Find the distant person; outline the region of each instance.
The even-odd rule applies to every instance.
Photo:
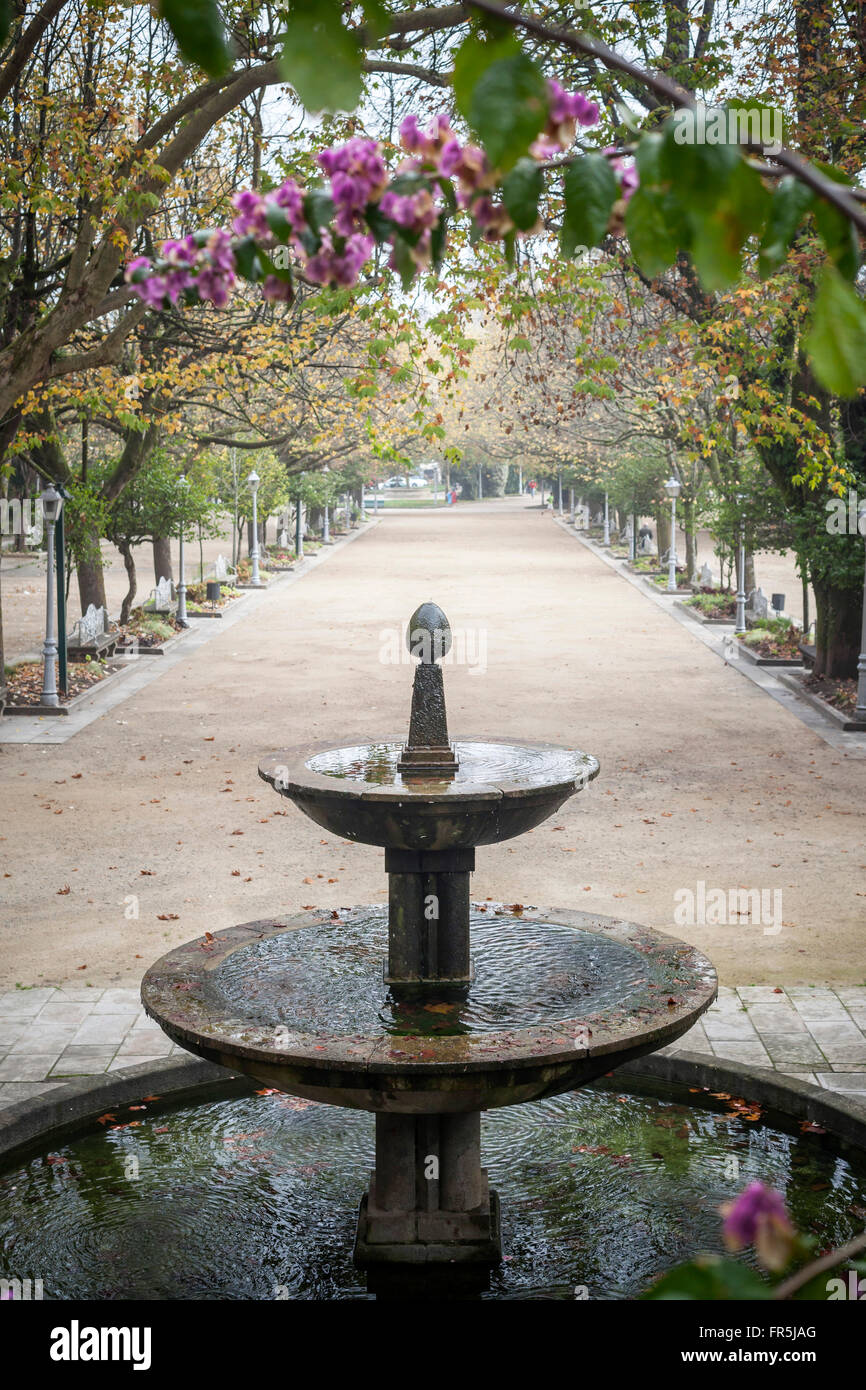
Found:
[[[454,487],[451,492],[451,500],[452,504],[456,504],[457,500],[457,491]]]
[[[534,499],[536,489],[537,485],[535,481],[531,480],[528,485],[531,497]]]

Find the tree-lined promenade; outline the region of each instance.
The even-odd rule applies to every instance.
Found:
[[[491,735],[578,745],[600,757],[598,781],[529,839],[525,856],[501,846],[488,849],[471,888],[476,898],[580,905],[645,922],[693,941],[714,959],[724,983],[860,983],[862,979],[862,756],[837,752],[703,646],[538,509],[509,498],[488,505],[392,515],[290,587],[257,597],[254,612],[64,744],[5,748],[2,754],[4,800],[16,806],[3,825],[3,986],[60,981],[134,984],[154,956],[205,931],[297,909],[382,899],[381,852],[336,840],[276,800],[255,774],[260,756],[281,747],[400,735],[408,721],[411,666],[385,662],[416,603],[433,596],[463,635],[464,664],[445,664],[451,737]],[[680,889],[697,895],[699,882],[709,889],[781,891],[780,931],[743,919],[719,925],[683,925],[674,917]],[[32,847],[48,843],[51,857],[36,873]]]
[[[0,287],[0,442],[5,485],[23,496],[49,479],[68,489],[70,538],[83,603],[104,600],[97,543],[129,523],[125,496],[149,470],[211,474],[227,448],[274,457],[291,488],[301,476],[344,469],[355,487],[404,457],[435,450],[458,461],[468,441],[460,394],[485,325],[498,368],[518,385],[491,443],[515,462],[525,444],[565,461],[578,485],[655,495],[661,472],[678,475],[690,527],[709,503],[727,547],[745,523],[750,551],[772,540],[793,550],[816,598],[816,671],[850,679],[859,653],[863,554],[858,535],[829,536],[821,525],[827,500],[865,486],[862,450],[866,323],[858,279],[866,214],[857,175],[863,164],[862,56],[856,18],[826,6],[759,10],[735,39],[711,3],[695,27],[681,4],[658,4],[648,17],[587,12],[584,31],[565,28],[542,6],[365,4],[345,15],[335,0],[293,4],[285,15],[175,1],[162,12],[45,0],[14,12],[0,60],[0,139],[8,172],[0,214],[4,273]],[[720,142],[700,103],[751,117],[723,123],[749,144]]]

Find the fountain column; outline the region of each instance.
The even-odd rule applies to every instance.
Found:
[[[501,1257],[497,1197],[489,1189],[486,1171],[481,1166],[480,1112],[405,1114],[386,1107],[376,1113],[376,1157],[369,1190],[361,1204],[354,1258],[361,1267],[392,1264],[433,1265],[497,1263]],[[473,980],[470,953],[470,875],[475,866],[475,849],[411,850],[387,848],[384,855],[389,882],[389,954],[384,978],[394,994],[433,1003],[466,991]],[[436,663],[451,647],[451,631],[443,611],[427,602],[410,619],[406,644],[419,661],[414,680],[409,735],[398,765],[404,781],[440,782],[444,790],[459,768],[449,739],[441,668]],[[400,1097],[382,1099],[397,1107]]]

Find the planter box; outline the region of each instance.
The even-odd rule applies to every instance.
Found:
[[[841,731],[866,731],[866,721],[856,720],[853,716],[837,709],[810,691],[804,688],[800,675],[792,673],[781,673],[778,678],[800,697],[823,715],[827,716]]]
[[[738,640],[737,645],[740,655],[753,664],[762,667],[802,668],[802,658],[766,657],[752,651],[748,645]]]
[[[668,591],[664,585],[660,585],[654,582],[652,578],[645,575],[640,575],[644,584],[652,593],[659,594],[672,594],[674,591]],[[678,585],[676,594],[691,594],[695,590],[689,585]]]
[[[702,609],[675,598],[674,605],[690,615],[705,626],[732,626],[736,620],[733,616],[724,618],[710,617],[704,614]]]
[[[38,705],[21,705],[7,704],[4,711],[5,716],[66,717],[87,699],[95,695],[108,685],[123,676],[127,668],[131,663],[124,661],[123,665],[115,669],[87,689],[64,704],[53,707]]]
[[[162,656],[187,635],[188,628],[176,633],[160,645],[147,647],[139,646],[135,649],[128,649],[122,646],[118,647],[116,655],[126,661],[132,661],[139,657],[152,656]]]

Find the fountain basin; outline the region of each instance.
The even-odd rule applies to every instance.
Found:
[[[502,1000],[489,970],[479,971],[478,991],[425,993],[417,1000],[390,1002],[376,943],[366,944],[378,920],[384,938],[385,908],[344,909],[336,920],[327,910],[243,924],[191,942],[165,955],[148,970],[142,985],[143,1006],[171,1038],[186,1049],[290,1094],[355,1109],[410,1115],[456,1114],[537,1100],[579,1086],[682,1035],[714,1000],[718,983],[711,963],[694,947],[641,925],[575,911],[493,906],[483,915],[526,944],[508,963],[518,997],[527,980],[532,999]],[[545,960],[552,952],[552,980],[545,983]],[[329,991],[338,975],[344,982],[342,996]],[[604,981],[612,973],[618,982],[612,994]]]
[[[539,743],[516,744],[491,740],[459,740],[453,745],[460,764],[453,777],[404,775],[398,768],[403,741],[386,739],[336,748],[324,745],[312,751],[292,749],[270,755],[259,763],[259,775],[323,828],[346,839],[393,849],[439,851],[490,844],[513,838],[542,823],[568,799],[599,774],[599,761],[583,751]]]

